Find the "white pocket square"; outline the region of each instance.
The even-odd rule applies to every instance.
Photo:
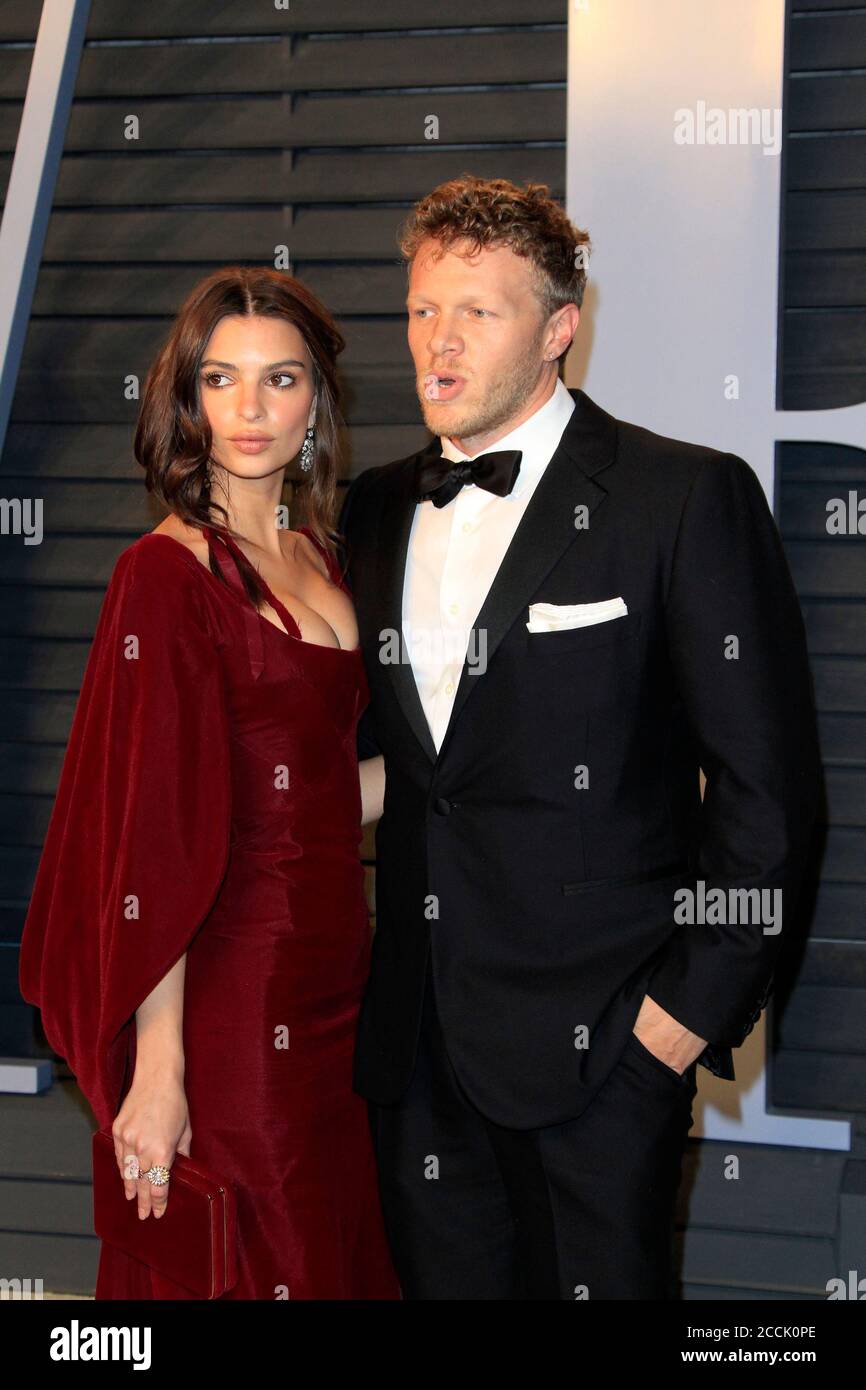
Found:
[[[611,599],[590,603],[566,605],[547,603],[529,604],[529,621],[525,624],[529,632],[547,632],[586,626],[607,621],[627,614],[627,607],[621,595]]]

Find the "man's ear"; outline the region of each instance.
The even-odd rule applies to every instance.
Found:
[[[580,313],[579,309],[574,303],[563,306],[552,316],[549,327],[549,341],[548,360],[561,357],[570,347],[577,329]]]

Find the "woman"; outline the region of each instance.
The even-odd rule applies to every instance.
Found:
[[[335,495],[338,414],[335,360],[344,343],[328,313],[299,282],[276,271],[230,267],[213,273],[190,292],[146,381],[134,446],[149,488],[170,510],[164,521],[120,553],[103,601],[20,949],[22,994],[41,1007],[46,1037],[73,1069],[101,1127],[112,1125],[119,1179],[143,1219],[159,1219],[171,1200],[170,1167],[178,1151],[232,1180],[237,1190],[239,1278],[226,1299],[392,1299],[400,1296],[383,1233],[365,1102],[350,1087],[355,1027],[371,949],[359,849],[360,824],[381,814],[384,780],[381,757],[357,767],[356,727],[368,697],[352,602],[341,579],[329,526]],[[189,1298],[193,1295],[105,1243],[101,1252],[96,1298]],[[300,452],[309,526],[284,529],[280,500],[286,467]],[[153,1164],[170,1170],[165,1186],[141,1177]]]

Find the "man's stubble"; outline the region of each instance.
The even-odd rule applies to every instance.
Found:
[[[460,402],[438,404],[427,400],[419,390],[419,398],[425,424],[432,434],[464,441],[501,431],[508,422],[518,416],[536,389],[541,366],[541,344],[547,323],[542,321],[536,334],[529,340],[523,353],[509,364],[509,369],[491,384],[484,400],[465,406]],[[455,363],[452,370],[459,374],[461,368]]]

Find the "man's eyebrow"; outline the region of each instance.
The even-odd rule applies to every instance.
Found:
[[[457,307],[463,307],[467,305],[475,303],[483,299],[488,300],[492,300],[496,297],[493,291],[483,291],[476,294],[465,297],[457,302]],[[406,301],[407,305],[412,302],[421,302],[430,304],[436,302],[424,295],[415,294],[407,296]]]
[[[303,369],[305,364],[295,359],[283,359],[280,361],[268,364],[262,370],[269,371],[281,366],[293,366]],[[239,368],[234,364],[210,358],[204,360],[201,365],[204,366],[216,366],[235,371]]]

